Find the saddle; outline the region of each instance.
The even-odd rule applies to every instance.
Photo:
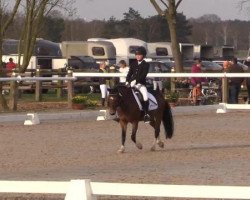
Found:
[[[156,99],[153,95],[152,93],[147,92],[148,96],[149,103],[149,107],[148,109],[149,111],[154,110],[156,110],[158,108],[158,104]],[[143,110],[142,105],[143,97],[139,90],[135,89],[137,88],[132,88],[132,92],[139,107],[141,111]]]

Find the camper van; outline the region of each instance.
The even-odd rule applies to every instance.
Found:
[[[101,62],[104,61],[108,63],[106,64],[115,64],[116,62],[116,51],[114,46],[111,42],[103,41],[63,41],[61,44],[62,57],[68,59],[72,57],[73,56],[90,56],[94,58],[97,62]]]
[[[194,57],[197,58],[201,59],[202,60],[213,60],[214,56],[214,49],[212,45],[195,45],[194,48]]]
[[[171,43],[169,42],[157,42],[153,43],[147,43],[148,54],[147,55],[148,58],[152,58],[154,60],[168,60],[173,58],[171,46]]]

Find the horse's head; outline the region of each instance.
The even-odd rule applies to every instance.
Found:
[[[117,89],[109,89],[108,102],[109,111],[110,115],[114,115],[116,112],[117,107],[118,107],[120,102],[120,98],[121,98],[119,93]]]

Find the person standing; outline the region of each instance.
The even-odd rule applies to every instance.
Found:
[[[153,80],[153,90],[157,90],[157,86],[158,87],[160,92],[162,92],[162,87],[163,89],[162,84],[162,79],[158,77],[155,77]],[[161,73],[162,72],[161,65],[159,63],[155,66],[154,70],[155,68],[155,73]]]
[[[199,98],[201,98],[202,94],[202,83],[206,82],[206,79],[202,77],[192,77],[191,80],[191,85],[193,86],[192,93],[192,100],[194,105],[198,105],[199,103]],[[191,69],[191,73],[202,73],[201,66],[201,60],[199,59],[197,59],[195,65],[194,63]]]
[[[119,67],[119,72],[124,74],[127,75],[128,71],[129,71],[129,67],[127,65],[125,60],[120,60],[119,64],[120,68]],[[121,84],[125,84],[126,80],[126,76],[123,77],[120,77],[119,81]]]
[[[149,123],[150,121],[150,117],[148,113],[148,109],[149,103],[146,85],[146,78],[149,71],[149,65],[144,59],[147,53],[145,48],[141,46],[142,47],[138,47],[138,48],[135,52],[136,61],[133,62],[130,67],[126,79],[126,85],[131,85],[129,86],[134,87],[138,90],[139,90],[143,97],[142,108],[143,106],[144,116],[144,121],[145,123]]]
[[[17,68],[16,67],[16,63],[13,62],[13,58],[9,58],[9,61],[6,65],[6,67],[7,73],[11,73],[13,69]]]
[[[238,100],[239,94],[241,87],[241,85],[244,80],[244,78],[236,77],[238,78],[230,78],[228,79],[229,85],[229,99],[228,103],[233,104],[238,104]],[[242,67],[237,64],[238,61],[237,58],[233,58],[232,63],[228,68],[226,71],[228,73],[244,73],[244,71]]]
[[[105,101],[107,97],[107,81],[108,79],[104,77],[100,77],[99,80],[100,89],[101,93],[101,105],[104,106],[105,106]],[[107,73],[106,64],[105,62],[101,62],[99,66],[99,72],[102,73]]]

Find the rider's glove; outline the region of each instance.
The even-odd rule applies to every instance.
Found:
[[[129,82],[125,82],[125,86],[129,87]]]
[[[134,87],[136,84],[136,80],[133,80],[130,84],[131,87]]]

